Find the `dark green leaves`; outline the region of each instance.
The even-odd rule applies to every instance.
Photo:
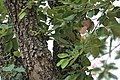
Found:
[[[115,12],[117,18],[120,18],[120,13],[119,15],[120,11],[120,7],[116,7],[112,10]]]
[[[109,34],[108,29],[105,27],[101,27],[96,30],[97,35],[101,37],[108,36]]]
[[[90,75],[89,75],[84,79],[87,80],[94,80],[94,78]]]
[[[110,24],[109,24],[112,31],[115,36],[120,36],[120,30],[119,32],[120,28],[120,24],[116,21],[111,21]]]
[[[5,52],[8,52],[12,49],[13,45],[11,41],[5,44]]]
[[[113,79],[118,80],[117,76],[109,72],[108,71],[108,76]]]
[[[18,43],[16,38],[15,38],[12,39],[13,48],[14,50],[18,50],[18,46],[19,48]]]
[[[91,47],[91,53],[93,56],[94,57],[98,57],[99,53],[99,47]]]
[[[78,74],[74,74],[66,77],[65,80],[77,80],[77,79],[80,75],[80,73],[76,73]]]
[[[99,11],[99,9],[94,9],[89,11],[88,10],[87,16],[91,18],[96,15],[97,15],[97,14]]]
[[[87,57],[86,56],[82,56],[81,59],[81,64],[84,66],[90,66],[91,64],[91,63]]]
[[[103,44],[101,40],[97,38],[93,37],[90,38],[92,38],[88,45],[89,46],[91,47],[87,50],[91,50],[90,51],[93,56],[94,57],[98,57],[98,56],[100,52],[100,47],[104,45]]]

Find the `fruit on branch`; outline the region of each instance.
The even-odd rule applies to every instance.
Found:
[[[82,21],[82,23],[83,27],[87,27],[87,29],[88,31],[94,28],[94,24],[93,21],[90,20],[90,19],[86,19]]]
[[[90,19],[86,19],[82,21],[82,23],[83,27],[81,28],[79,32],[82,34],[88,33],[86,32],[89,31],[93,29],[94,28],[94,24],[93,21],[90,20]]]

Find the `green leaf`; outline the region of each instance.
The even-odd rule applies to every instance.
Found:
[[[99,68],[95,68],[91,70],[94,72],[97,72],[102,70]]]
[[[14,71],[19,72],[25,72],[25,70],[22,66],[20,67],[14,68]]]
[[[94,80],[92,76],[88,75],[85,79],[86,80]]]
[[[79,64],[75,64],[71,66],[73,67],[71,68],[75,69],[81,66]]]
[[[74,59],[72,60],[71,60],[69,66],[71,66],[76,60],[79,56],[80,55],[83,53],[83,49],[82,48],[80,52],[76,51],[75,50],[75,54],[69,59]]]
[[[64,31],[64,35],[67,36],[68,36],[69,39],[73,41],[75,41],[75,39],[76,39],[74,34],[73,31],[72,27],[70,26],[67,27],[66,25],[65,30],[67,31]]]
[[[18,73],[15,77],[16,78],[12,80],[23,80],[24,77],[22,73]]]
[[[75,73],[77,74],[72,75],[72,80],[77,80],[80,75],[80,73]]]
[[[13,29],[11,28],[5,29],[3,28],[1,33],[2,33],[0,36],[1,37],[11,35],[13,35]]]
[[[73,74],[66,77],[65,80],[77,80],[80,75],[80,73],[75,73],[77,74]]]
[[[1,29],[3,30],[0,30],[0,37],[3,37],[1,35],[3,35],[5,33],[6,29],[4,28]]]
[[[71,80],[71,76],[70,75],[66,77],[65,80]]]
[[[11,64],[11,65],[7,67],[3,67],[2,70],[5,71],[12,71],[14,69],[15,65],[13,64]]]
[[[69,60],[67,59],[66,59],[62,62],[61,67],[63,69],[69,64]]]
[[[76,15],[77,14],[74,14],[67,17],[63,19],[65,20],[68,20],[69,21],[73,20]]]
[[[63,53],[56,55],[60,58],[65,58],[69,56],[67,53]]]
[[[5,52],[9,52],[12,48],[13,46],[11,41],[9,41],[9,42],[5,44]]]
[[[91,47],[91,52],[94,58],[95,57],[96,58],[99,54],[100,52],[99,47],[93,47],[95,46]]]
[[[80,74],[80,76],[78,76],[78,80],[85,80],[86,76],[86,73],[83,71],[81,71]]]
[[[120,30],[119,32],[120,28],[120,24],[116,21],[114,20],[109,22],[111,23],[109,24],[110,28],[115,36],[120,36]]]
[[[99,80],[103,79],[105,74],[104,72],[103,72],[99,74],[98,79]]]
[[[3,40],[4,38],[4,42],[6,42],[11,41],[11,40],[13,37],[13,33],[10,34],[5,36],[4,36]]]
[[[104,25],[104,26],[108,25],[108,20],[107,22],[108,18],[106,15],[102,15],[102,16],[98,18],[99,23]]]
[[[68,59],[64,59],[60,60],[57,64],[57,66],[60,66],[60,64],[62,69],[63,69],[68,65],[69,61]]]
[[[117,76],[109,72],[108,73],[109,77],[114,79],[118,80]]]
[[[81,58],[81,62],[83,66],[90,66],[91,64],[91,63],[87,57],[86,56],[82,56]]]
[[[60,1],[64,4],[71,4],[71,1],[69,0],[65,1]]]
[[[60,37],[56,37],[56,40],[60,41],[58,42],[65,45],[69,45],[70,43],[66,40]]]
[[[5,24],[1,24],[0,27],[1,28],[7,29],[9,26]]]
[[[94,4],[99,0],[90,0],[90,3]]]
[[[15,56],[19,58],[21,55],[19,51],[15,51],[13,52],[14,56]]]
[[[104,27],[101,27],[97,29],[96,32],[98,36],[108,36],[109,34],[108,30]]]
[[[99,9],[94,9],[95,12],[94,15],[97,15],[99,11]]]
[[[14,50],[18,50],[18,46],[19,48],[18,43],[16,38],[15,38],[12,39],[13,48]]]
[[[91,17],[90,18],[94,16],[95,12],[94,10],[90,10],[87,15],[89,16],[87,17]]]
[[[120,14],[119,16],[120,11],[120,7],[116,6],[118,7],[114,7],[114,8],[111,12],[112,14],[118,18],[120,18]]]
[[[102,43],[100,39],[92,37],[95,39],[91,39],[90,44],[91,42],[91,47],[98,47],[102,46]]]
[[[60,60],[57,64],[57,66],[59,66],[67,59],[64,59]]]
[[[26,13],[24,12],[22,12],[19,16],[19,21],[25,17]]]

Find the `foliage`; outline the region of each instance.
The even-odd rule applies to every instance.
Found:
[[[112,44],[111,44],[113,40],[120,37],[120,22],[119,24],[116,18],[120,18],[120,7],[117,7],[112,4],[115,0],[59,0],[59,4],[60,2],[62,4],[58,6],[54,6],[51,8],[47,7],[40,7],[41,5],[43,6],[45,5],[44,0],[29,0],[31,1],[24,0],[25,4],[26,2],[26,6],[19,14],[19,20],[22,20],[26,14],[24,11],[32,6],[35,8],[36,12],[36,17],[39,28],[39,30],[37,31],[32,31],[36,33],[35,35],[43,34],[50,37],[54,38],[54,39],[59,45],[61,47],[66,49],[65,51],[58,54],[59,61],[56,65],[56,66],[61,67],[61,71],[66,74],[61,74],[60,78],[63,80],[93,80],[92,73],[97,72],[95,73],[99,72],[99,75],[98,80],[102,80],[100,79],[105,78],[108,80],[111,78],[117,79],[117,77],[113,74],[109,72],[112,69],[118,69],[114,66],[114,62],[109,64],[105,61],[103,61],[103,66],[101,67],[105,70],[102,70],[101,68],[91,69],[87,67],[91,66],[91,62],[89,59],[90,56],[93,56],[94,58],[98,58],[102,56],[107,54],[111,54],[112,50],[112,48],[111,50]],[[18,49],[18,44],[13,31],[13,25],[11,20],[8,16],[7,12],[4,8],[3,2],[1,0],[0,5],[0,24],[0,43],[3,45],[5,53],[14,55],[15,57],[20,58],[21,55]],[[8,67],[3,67],[2,70],[8,75],[10,72],[10,76],[16,75],[18,71],[21,75],[21,72],[24,72],[23,68],[21,67],[19,68],[20,67],[15,68],[15,65],[10,63],[11,64],[7,64]],[[101,16],[97,19],[96,19],[99,23],[95,25],[93,29],[89,27],[90,29],[84,24],[83,25],[83,20],[87,19],[88,20],[92,22],[92,17],[96,16],[97,14],[101,14]],[[106,40],[111,36],[109,52],[103,52],[106,48]],[[86,34],[83,34],[79,31],[85,26],[87,27],[85,33]],[[52,29],[48,29],[50,28],[52,24]],[[17,58],[15,58],[11,60],[15,60]],[[7,20],[7,22],[3,21]],[[119,56],[116,57],[119,58]],[[50,19],[49,21],[47,20]]]
[[[21,54],[18,49],[19,48],[18,43],[13,30],[12,23],[11,19],[9,18],[7,10],[6,10],[4,5],[2,0],[1,2],[0,0],[0,57],[1,55],[0,60],[0,76],[1,76],[3,80],[7,79],[10,80],[23,80],[23,73],[25,73],[25,69],[21,66],[20,67],[18,62],[17,62],[19,59],[21,55]]]
[[[88,58],[92,55],[95,59],[96,58],[109,53],[104,53],[104,51],[106,47],[105,42],[106,44],[106,38],[107,40],[109,36],[113,37],[111,41],[115,38],[119,36],[120,32],[118,31],[120,26],[120,25],[116,20],[116,18],[119,18],[118,14],[115,13],[119,12],[119,8],[120,7],[115,7],[112,3],[115,0],[111,1],[105,0],[107,1],[91,0],[60,0],[60,2],[64,5],[55,7],[51,8],[53,9],[48,9],[48,14],[52,19],[53,30],[55,30],[55,34],[52,34],[55,40],[63,47],[67,48],[66,51],[60,54],[58,54],[58,56],[61,60],[57,63],[57,66],[61,66],[62,69],[67,71],[67,69],[70,69],[70,71],[66,72],[65,76],[61,77],[64,78],[66,80],[78,80],[76,79],[84,80],[88,80],[89,75],[86,74],[86,70],[90,75],[92,70],[89,70],[87,67],[91,65],[91,63]],[[97,19],[99,22],[94,28],[93,30],[87,32],[87,35],[83,36],[86,38],[84,39],[80,39],[83,37],[79,32],[80,29],[85,26],[82,22],[84,19],[85,18],[90,19],[97,14],[101,14],[101,16]],[[111,77],[112,73],[109,72],[105,70],[104,72],[109,74],[109,78],[114,78],[117,79],[114,75]],[[79,77],[81,76],[81,72],[84,72],[84,78],[80,79]],[[106,76],[103,73],[100,73],[99,79],[100,79],[104,76]],[[102,25],[102,27],[97,27],[100,25]],[[90,78],[90,80],[94,79],[92,78]],[[72,47],[72,50],[69,49]],[[104,75],[102,76],[101,76],[102,74]],[[117,8],[117,12],[116,9],[116,8]],[[97,4],[98,3],[100,4]],[[111,53],[111,50],[110,51]]]
[[[1,76],[3,80],[4,79],[7,77],[9,80],[23,80],[24,77],[23,77],[22,73],[25,73],[25,70],[22,66],[20,67],[15,68],[15,66],[16,65],[12,64],[7,67],[2,67],[2,70],[3,72]]]

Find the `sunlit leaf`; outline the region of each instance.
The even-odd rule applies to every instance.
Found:
[[[19,51],[15,51],[13,52],[14,56],[15,56],[19,58],[21,55]]]
[[[63,69],[69,64],[69,60],[67,59],[66,59],[62,62],[61,67]]]
[[[65,61],[67,60],[65,59],[60,60],[57,64],[57,66],[59,66]]]
[[[19,21],[25,17],[26,13],[24,12],[22,12],[19,16]]]
[[[76,15],[77,14],[74,14],[67,17],[63,19],[65,20],[68,20],[69,21],[73,20]]]
[[[61,58],[65,58],[69,56],[67,53],[62,53],[57,55],[59,56],[57,57]]]
[[[71,76],[70,75],[66,77],[65,80],[71,80]]]

